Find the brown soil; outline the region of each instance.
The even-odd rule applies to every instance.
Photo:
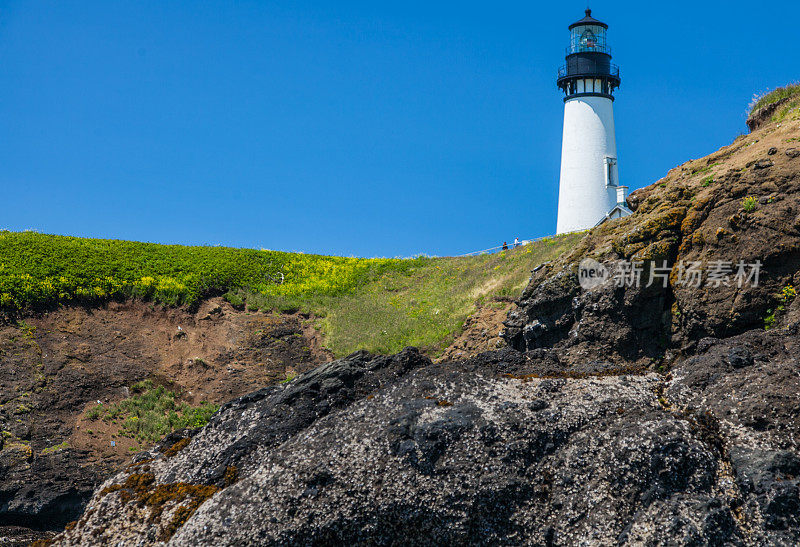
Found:
[[[466,320],[462,331],[451,344],[437,360],[439,362],[463,359],[474,356],[482,352],[498,349],[507,345],[499,334],[504,328],[503,322],[510,311],[516,306],[512,303],[500,301],[492,301],[478,307],[477,311]]]
[[[766,105],[751,113],[746,120],[746,124],[751,132],[755,131],[769,124],[776,111],[785,104],[789,102],[790,98],[787,97]]]
[[[294,315],[273,315],[238,311],[220,298],[206,303],[194,314],[181,309],[165,309],[140,302],[113,304],[101,310],[67,309],[30,321],[37,327],[37,340],[45,352],[45,360],[59,368],[67,367],[92,377],[119,376],[118,387],[88,400],[77,414],[71,409],[61,418],[65,425],[75,424],[67,443],[79,450],[89,450],[91,462],[96,458],[119,465],[128,460],[131,452],[143,448],[134,440],[115,436],[117,425],[85,418],[85,411],[100,402],[105,404],[130,396],[129,387],[133,380],[148,378],[180,394],[180,399],[196,406],[204,401],[220,404],[263,386],[279,382],[332,358],[323,348],[308,316]],[[111,447],[110,439],[115,439],[115,447]]]
[[[220,298],[205,302],[195,314],[183,309],[169,309],[138,301],[111,304],[100,309],[66,307],[44,315],[26,318],[23,323],[0,327],[0,424],[3,430],[0,446],[0,502],[8,506],[0,514],[0,537],[3,525],[49,528],[71,520],[70,513],[101,479],[126,464],[132,453],[145,447],[132,439],[116,435],[120,425],[86,418],[85,411],[100,402],[106,405],[130,396],[130,385],[149,378],[179,394],[180,399],[194,405],[204,401],[219,404],[304,371],[331,359],[313,326],[313,318],[299,314],[275,315],[237,310]]]

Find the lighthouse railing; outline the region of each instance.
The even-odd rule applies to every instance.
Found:
[[[590,45],[574,44],[566,47],[565,50],[566,55],[570,55],[576,53],[589,52],[600,53],[604,53],[610,55],[612,54],[612,48],[609,46],[598,42],[594,45]]]
[[[458,255],[454,257],[466,257],[499,252],[505,250],[512,250],[517,247],[525,246],[535,242],[546,240],[565,235],[579,233],[588,231],[590,229],[581,229],[583,230],[578,230],[566,232],[524,240],[520,240],[518,244],[508,243],[505,245],[501,245],[481,250]]]

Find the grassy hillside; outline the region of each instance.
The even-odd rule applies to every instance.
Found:
[[[786,102],[772,114],[769,121],[774,122],[778,122],[787,119],[800,119],[800,83],[796,83],[774,89],[774,90],[755,97],[750,105],[750,113],[751,115],[761,108],[787,98]]]
[[[25,232],[19,233],[3,231],[0,235],[0,309],[7,311],[46,307],[61,303],[92,303],[115,298],[136,297],[171,305],[192,304],[209,294],[219,294],[236,287],[249,287],[260,292],[292,295],[305,293],[335,295],[351,290],[370,275],[378,275],[386,269],[403,270],[414,262],[394,259],[358,259],[220,247],[198,247],[67,237]],[[286,283],[278,286],[281,273]]]
[[[93,306],[112,299],[139,298],[169,305],[193,305],[206,296],[227,293],[228,299],[251,310],[300,310],[318,315],[327,346],[339,356],[361,348],[381,352],[393,352],[409,344],[435,349],[444,346],[479,302],[499,296],[516,296],[525,284],[533,267],[560,254],[581,237],[580,233],[552,238],[503,253],[461,258],[364,259],[217,247],[197,247],[65,237],[26,232],[0,232],[0,309],[9,314],[73,303]]]
[[[434,353],[448,345],[454,333],[458,332],[467,316],[474,312],[477,304],[491,304],[494,297],[518,297],[529,278],[531,270],[538,264],[552,259],[572,247],[583,234],[571,234],[565,236],[553,237],[502,253],[468,257],[420,258],[405,263],[403,268],[387,268],[378,275],[373,273],[351,291],[337,296],[304,293],[296,295],[247,293],[243,291],[238,293],[246,297],[248,307],[263,309],[300,309],[321,316],[320,326],[326,338],[326,345],[337,355],[344,355],[361,348],[384,353],[392,353],[410,345],[427,348]]]

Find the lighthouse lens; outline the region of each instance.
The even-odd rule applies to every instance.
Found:
[[[597,25],[582,25],[572,29],[569,53],[588,52],[600,52],[607,53],[606,42],[606,29]]]
[[[588,29],[584,31],[581,37],[581,46],[590,49],[595,49],[597,45],[597,40],[595,35]]]

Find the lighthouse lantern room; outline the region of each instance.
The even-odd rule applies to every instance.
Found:
[[[618,218],[632,213],[625,204],[626,187],[619,184],[613,110],[614,92],[620,85],[619,68],[611,62],[611,50],[607,42],[608,25],[591,17],[591,10],[587,8],[584,18],[569,26],[570,41],[566,51],[566,64],[559,69],[557,84],[565,94],[565,101],[557,225],[557,233],[564,233],[590,228],[610,218]]]

